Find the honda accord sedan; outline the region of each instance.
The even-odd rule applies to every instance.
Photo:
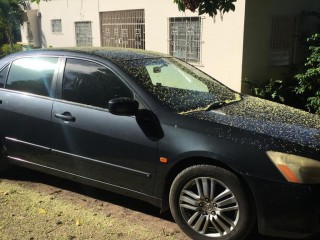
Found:
[[[13,54],[0,59],[0,171],[5,171],[13,165],[18,165],[140,199],[159,207],[163,211],[170,210],[177,224],[190,238],[200,240],[244,240],[256,225],[261,234],[293,238],[304,238],[320,232],[320,117],[297,109],[235,92],[196,68],[176,58],[152,52],[122,49],[93,48],[83,49],[62,49],[32,50]]]

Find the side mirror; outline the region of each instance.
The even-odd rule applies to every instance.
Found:
[[[109,112],[115,115],[126,116],[131,116],[136,114],[138,110],[139,104],[136,100],[132,99],[133,98],[121,97],[123,98],[119,98],[111,99],[108,104]]]

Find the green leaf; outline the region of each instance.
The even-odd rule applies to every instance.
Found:
[[[31,2],[35,2],[39,5],[40,4],[40,0],[31,0]]]
[[[196,9],[197,10],[199,15],[207,14],[211,17],[215,17],[218,13],[218,11],[222,14],[226,12],[229,12],[230,10],[235,11],[235,7],[234,2],[236,2],[236,0],[173,0],[173,3],[177,4],[180,11],[185,11],[185,9],[190,9],[193,13]],[[31,0],[34,1],[38,1],[36,0]]]

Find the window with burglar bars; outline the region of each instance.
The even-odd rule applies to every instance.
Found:
[[[272,19],[272,27],[270,47],[269,60],[269,66],[288,66],[296,62],[295,61],[298,40],[297,36],[298,28],[298,16],[274,16]]]
[[[184,60],[190,63],[201,64],[202,32],[202,21],[201,17],[174,17],[169,19],[169,54],[173,56]]]
[[[80,22],[75,22],[75,26],[76,42],[76,46],[92,46],[92,26],[91,21],[84,21]]]
[[[62,31],[62,23],[61,19],[52,19],[51,21],[51,25],[52,33],[61,33]]]
[[[118,11],[102,12],[100,13],[101,31],[101,46],[115,47],[128,48],[145,49],[145,18],[144,9],[138,10],[132,10]]]

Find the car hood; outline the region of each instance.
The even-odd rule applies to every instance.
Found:
[[[316,150],[320,150],[320,116],[287,106],[251,96],[244,96],[242,100],[240,101],[218,109],[209,111],[200,111],[187,113],[186,115],[199,119],[218,123],[271,136],[272,137],[285,140],[313,148]]]

